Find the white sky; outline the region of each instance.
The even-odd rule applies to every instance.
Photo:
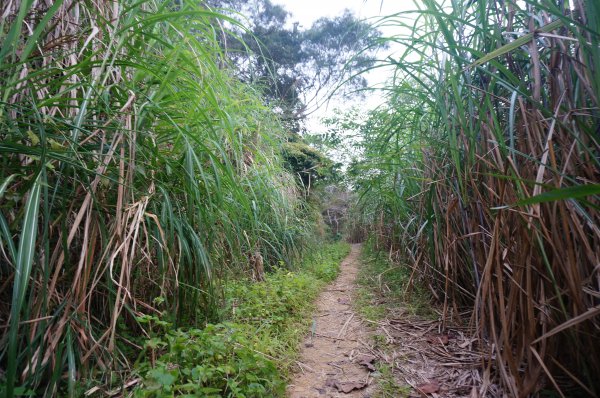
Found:
[[[379,17],[417,8],[412,0],[272,0],[273,4],[283,5],[287,11],[291,12],[290,22],[299,22],[301,26],[306,29],[310,27],[314,21],[322,17],[331,17],[339,15],[346,9],[350,9],[360,19],[375,19]],[[322,132],[323,128],[319,120],[329,114],[336,108],[343,108],[351,105],[332,100],[327,107],[323,107],[309,117],[308,126],[310,132]],[[385,82],[391,74],[391,70],[379,69],[375,72],[371,72],[367,77],[370,85],[376,85]],[[361,101],[361,109],[371,109],[382,103],[381,94],[373,93],[368,96],[366,100]],[[390,36],[397,33],[388,29],[380,29],[385,36]],[[390,56],[394,51],[392,47],[389,51]],[[386,56],[389,54],[380,54]]]
[[[291,20],[298,21],[306,27],[308,27],[317,19],[323,17],[331,17],[341,14],[344,9],[348,8],[361,18],[367,18],[376,16],[389,14],[394,12],[394,4],[410,3],[412,1],[384,0],[382,5],[382,0],[283,0],[273,0],[273,3],[282,5],[293,14]],[[382,7],[382,11],[380,14],[380,7]]]

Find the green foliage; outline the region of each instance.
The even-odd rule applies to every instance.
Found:
[[[314,275],[319,279],[327,283],[333,281],[339,273],[340,269],[339,270],[340,262],[350,253],[350,246],[346,242],[338,241],[339,242],[322,245],[320,249],[306,255],[303,261],[301,268]]]
[[[410,397],[412,389],[409,385],[399,386],[395,380],[392,367],[388,364],[377,364],[377,372],[375,377],[377,382],[377,389],[374,393],[373,398],[399,398]]]
[[[231,267],[239,271],[247,264],[249,253],[259,250],[267,263],[289,265],[300,256],[309,228],[304,216],[302,199],[291,175],[283,167],[280,151],[284,132],[274,111],[266,107],[258,91],[236,78],[217,38],[219,23],[243,29],[236,21],[191,2],[172,3],[163,1],[67,2],[58,0],[50,4],[26,1],[6,3],[0,25],[0,254],[0,316],[11,326],[0,330],[0,338],[8,347],[0,352],[0,368],[6,369],[9,398],[19,391],[51,394],[81,379],[92,378],[96,363],[106,368],[97,383],[113,388],[113,372],[128,368],[136,346],[129,337],[142,335],[141,311],[169,313],[175,325],[200,327],[219,321],[221,276]],[[151,302],[156,296],[165,299],[161,305]]]
[[[408,266],[391,262],[387,257],[385,252],[381,252],[374,247],[372,238],[364,246],[361,259],[363,266],[360,270],[357,279],[359,287],[355,299],[355,304],[362,316],[367,319],[376,321],[385,318],[389,310],[399,307],[403,308],[407,313],[426,317],[434,315],[431,305],[432,300],[429,294],[419,285],[418,281],[411,281],[412,270]]]
[[[299,131],[300,125],[299,120],[304,117],[308,107],[313,107],[335,89],[347,95],[365,87],[366,79],[357,72],[374,64],[377,49],[385,47],[387,43],[377,40],[381,34],[368,22],[360,20],[347,9],[342,15],[330,18],[320,18],[310,27],[305,29],[297,23],[289,24],[290,14],[280,5],[274,4],[269,0],[234,1],[230,0],[209,0],[209,4],[226,9],[232,9],[248,17],[249,26],[248,30],[239,31],[236,36],[224,38],[227,43],[228,55],[240,66],[242,80],[262,85],[269,102],[278,108],[283,121],[290,130]],[[237,36],[242,38],[241,44]]]
[[[301,256],[309,230],[305,205],[293,177],[283,166],[281,150],[285,134],[278,117],[255,88],[240,81],[218,37],[247,31],[239,22],[193,1],[173,3],[159,0],[96,2],[58,0],[50,4],[27,1],[6,2],[0,24],[0,281],[0,316],[9,326],[0,330],[0,341],[6,342],[0,356],[7,397],[29,390],[38,395],[60,392],[74,396],[77,380],[98,378],[97,384],[112,389],[118,381],[114,375],[129,368],[138,350],[137,340],[152,323],[144,323],[144,312],[170,314],[160,321],[196,328],[219,321],[223,303],[221,278],[230,271],[244,273],[250,255],[258,250],[268,264],[290,266]],[[96,364],[107,371],[96,374]]]
[[[358,290],[354,299],[354,303],[359,310],[359,312],[363,318],[372,321],[377,321],[381,320],[385,318],[386,312],[385,308],[376,302],[376,294],[371,291],[367,288],[363,288]]]
[[[240,325],[230,323],[215,325],[208,324],[204,329],[172,330],[145,345],[149,350],[164,351],[151,367],[147,361],[138,370],[144,379],[144,387],[136,390],[134,397],[171,397],[175,396],[204,397],[249,397],[281,396],[286,388],[273,361],[252,349],[256,344]]]
[[[354,305],[364,319],[375,321],[383,319],[391,312],[398,308],[402,308],[407,315],[417,315],[423,317],[432,317],[436,315],[432,308],[430,296],[417,281],[411,281],[411,269],[407,266],[394,263],[387,258],[385,253],[375,249],[372,238],[364,244],[361,259],[362,266],[357,277],[359,287],[354,298]],[[378,364],[377,371],[374,377],[377,382],[377,388],[374,394],[374,398],[409,397],[412,390],[410,386],[398,384],[394,376],[393,368],[386,364]],[[384,334],[372,334],[373,344],[378,350],[385,352],[391,349]]]
[[[598,227],[600,223],[598,184],[600,165],[598,131],[600,87],[600,9],[597,1],[579,2],[543,0],[446,2],[425,0],[415,3],[415,9],[382,18],[382,26],[393,25],[400,34],[385,39],[401,50],[387,62],[396,72],[385,88],[389,101],[356,126],[344,123],[362,136],[360,154],[349,168],[348,178],[359,195],[353,237],[373,236],[375,246],[394,260],[415,267],[414,278],[423,278],[444,304],[442,314],[449,317],[454,308],[471,308],[473,330],[478,338],[489,341],[489,357],[494,358],[498,377],[509,395],[534,395],[542,388],[562,389],[561,396],[576,384],[583,388],[578,395],[599,395],[595,374],[600,374],[598,317],[589,318],[597,306],[598,287],[590,284],[598,265]],[[390,287],[399,283],[391,272],[382,273],[382,281]],[[542,375],[553,382],[540,383]],[[336,122],[334,133],[344,124]]]
[[[296,319],[306,315],[306,303],[315,298],[322,285],[313,275],[304,272],[296,273],[285,270],[280,270],[267,276],[265,283],[250,283],[242,281],[230,283],[227,287],[226,297],[231,301],[232,320],[236,322],[254,326],[258,329],[266,329],[275,333],[285,330],[288,325],[290,318]]]
[[[362,256],[363,266],[360,270],[357,279],[359,287],[356,303],[358,307],[366,318],[376,320],[385,317],[387,310],[397,307],[402,307],[409,314],[425,317],[435,316],[431,305],[432,299],[430,295],[421,285],[419,280],[410,279],[416,275],[408,265],[391,262],[384,252],[377,250],[372,239],[364,245]]]
[[[142,397],[183,396],[247,397],[284,396],[284,378],[295,358],[299,344],[306,332],[313,308],[312,303],[325,283],[335,278],[339,269],[339,264],[349,251],[349,245],[342,243],[324,245],[311,256],[306,257],[296,273],[281,269],[266,275],[266,281],[256,283],[245,280],[233,280],[225,288],[228,305],[225,316],[228,322],[208,326],[203,329],[171,330],[169,324],[153,316],[147,316],[139,320],[151,325],[156,334],[144,344],[147,351],[146,359],[138,365],[137,372],[143,377],[143,383],[136,391],[136,396]],[[157,352],[161,354],[155,362],[151,360]]]
[[[332,178],[335,174],[334,166],[331,160],[317,150],[312,148],[304,142],[287,142],[282,145],[282,154],[285,161],[285,166],[290,172],[299,177],[304,187],[307,189],[321,181]]]

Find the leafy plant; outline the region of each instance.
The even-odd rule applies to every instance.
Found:
[[[209,397],[248,397],[281,396],[286,388],[273,361],[253,349],[255,344],[243,328],[233,323],[225,323],[216,325],[209,324],[203,329],[173,330],[147,344],[146,348],[150,350],[164,351],[151,367],[147,361],[138,371],[143,377],[143,387],[136,390],[134,397],[198,396]]]
[[[400,306],[409,314],[413,314],[425,317],[433,315],[430,294],[420,286],[420,281],[411,281],[412,271],[408,266],[392,262],[374,247],[374,243],[372,239],[365,244],[361,258],[364,266],[360,269],[357,279],[359,286],[355,299],[355,305],[364,318],[372,320],[379,320],[385,317],[389,309]]]
[[[211,11],[198,2],[171,3],[159,0],[96,2],[59,0],[52,2],[16,1],[2,4],[0,27],[0,185],[0,320],[9,327],[0,329],[0,367],[6,370],[6,395],[11,398],[21,391],[34,391],[36,395],[73,394],[77,381],[98,376],[97,384],[113,388],[121,371],[127,370],[137,347],[130,335],[140,336],[145,325],[138,321],[144,313],[168,312],[175,326],[199,327],[218,320],[222,301],[220,279],[231,267],[243,274],[250,254],[259,250],[267,263],[291,265],[302,253],[309,229],[304,217],[302,199],[280,157],[284,131],[273,111],[265,106],[260,91],[237,80],[217,38],[223,24],[243,30],[243,26],[230,17]],[[164,297],[162,305],[151,301],[156,297]]]
[[[301,268],[306,270],[324,282],[331,282],[336,278],[340,270],[340,262],[350,253],[350,247],[346,242],[338,241],[338,242],[322,245],[320,249],[306,255],[303,260]]]

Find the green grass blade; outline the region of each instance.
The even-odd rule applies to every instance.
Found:
[[[39,203],[41,188],[41,174],[38,174],[29,193],[25,208],[22,231],[20,235],[19,245],[16,262],[16,266],[14,279],[9,330],[7,365],[6,377],[7,383],[7,397],[12,398],[14,395],[14,391],[16,380],[18,359],[17,358],[18,335],[20,321],[21,311],[25,302],[25,298],[28,288],[35,250],[38,222]]]
[[[521,200],[516,203],[517,206],[522,206],[541,203],[572,199],[579,199],[600,194],[600,184],[588,184],[584,185],[580,185],[571,187],[556,189],[525,199]]]

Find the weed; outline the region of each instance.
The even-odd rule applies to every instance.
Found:
[[[362,317],[368,320],[375,321],[383,319],[386,315],[386,311],[384,307],[380,305],[374,303],[376,299],[375,295],[368,287],[362,286],[358,289],[354,298],[354,303]]]
[[[246,330],[244,326],[233,323],[225,323],[216,325],[208,325],[203,329],[171,330],[159,338],[152,339],[146,343],[146,348],[152,351],[165,351],[154,363],[146,362],[138,369],[144,380],[144,388],[137,389],[134,397],[164,397],[178,395],[213,397],[253,397],[276,396],[283,394],[285,387],[285,383],[278,373],[277,368],[273,361],[253,348],[258,344]]]
[[[435,317],[431,304],[432,299],[426,290],[416,281],[411,281],[411,270],[407,265],[391,263],[387,258],[373,248],[372,244],[368,241],[363,252],[362,261],[364,265],[361,269],[357,279],[360,287],[356,299],[358,308],[366,318],[376,320],[384,317],[386,308],[390,309],[401,306],[408,314],[424,317]]]
[[[350,183],[357,188],[358,199],[353,236],[363,237],[367,230],[381,249],[395,259],[409,259],[416,273],[443,302],[443,317],[454,317],[454,308],[467,308],[474,335],[490,342],[485,354],[495,362],[495,374],[512,397],[534,395],[542,389],[568,389],[573,383],[581,386],[590,395],[600,395],[600,352],[597,308],[599,286],[589,284],[599,265],[600,142],[598,138],[600,109],[600,1],[509,0],[449,1],[415,0],[413,9],[381,18],[380,25],[398,32],[384,40],[402,50],[388,60],[396,73],[382,91],[389,94],[387,104],[371,112],[350,137],[360,144],[361,157],[349,167]],[[393,289],[391,270],[381,282]],[[351,125],[346,117],[335,128]]]
[[[341,260],[347,256],[350,250],[350,246],[344,242],[339,241],[337,242],[323,245],[321,249],[306,257],[303,262],[302,268],[313,274],[317,278],[325,282],[330,282],[334,280],[339,273],[339,267]]]
[[[221,277],[230,266],[239,273],[251,254],[258,250],[268,264],[290,264],[299,259],[310,229],[294,176],[284,170],[281,149],[285,132],[276,114],[264,104],[259,91],[235,78],[219,38],[222,25],[239,25],[233,19],[207,9],[205,2],[134,1],[58,1],[45,3],[28,1],[2,2],[0,28],[0,280],[0,317],[9,327],[0,329],[0,339],[7,348],[0,355],[8,398],[24,391],[51,394],[66,385],[71,396],[78,380],[90,378],[95,366],[105,369],[98,384],[111,385],[111,371],[127,371],[138,347],[122,332],[129,329],[141,336],[138,315],[160,311],[151,300],[158,295],[166,299],[160,310],[171,314],[175,324],[199,328],[219,321]]]
[[[383,334],[376,333],[371,336],[371,339],[374,347],[376,348],[385,350],[388,346],[388,343],[386,338]]]

